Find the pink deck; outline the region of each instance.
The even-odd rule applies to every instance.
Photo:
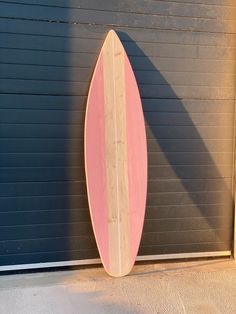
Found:
[[[102,63],[98,62],[94,75],[86,114],[87,118],[86,125],[85,143],[86,165],[86,173],[88,190],[88,195],[91,212],[93,227],[96,235],[96,239],[99,244],[99,249],[102,256],[103,263],[107,265],[109,264],[108,255],[108,228],[107,219],[108,213],[107,204],[106,185],[105,142],[104,119],[104,100],[103,77],[103,72]]]
[[[147,155],[146,138],[144,120],[142,109],[142,106],[136,81],[130,64],[127,56],[125,56],[125,76],[127,84],[126,85],[126,112],[127,116],[126,118],[128,145],[128,162],[129,204],[131,239],[130,238],[131,246],[131,255],[132,261],[135,261],[142,233],[144,219],[146,200],[147,174]]]

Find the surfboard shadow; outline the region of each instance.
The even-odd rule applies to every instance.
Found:
[[[233,210],[233,203],[231,187],[231,181],[232,165],[225,167],[216,163],[213,152],[209,150],[206,143],[211,142],[202,138],[200,125],[195,124],[191,116],[190,106],[186,105],[191,99],[181,100],[171,85],[160,71],[130,36],[123,32],[117,31],[130,59],[140,90],[146,124],[148,147],[149,173],[147,205],[145,225],[139,254],[144,255],[148,254],[181,253],[205,251],[223,251],[230,250],[229,244],[232,238]],[[215,135],[216,145],[220,138]],[[173,240],[174,231],[177,237]]]

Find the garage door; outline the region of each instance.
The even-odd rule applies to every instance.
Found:
[[[90,80],[102,43],[109,29],[117,30],[133,66],[140,90],[146,122],[148,141],[149,173],[147,206],[144,230],[139,255],[160,257],[182,253],[186,256],[196,253],[209,255],[230,253],[232,241],[233,204],[232,197],[232,176],[235,79],[235,27],[234,23],[235,5],[234,0],[204,0],[192,2],[187,0],[167,1],[82,1],[48,0],[46,6],[43,0],[17,0],[13,1],[0,1],[0,91],[1,95],[0,108],[0,265],[5,266],[37,263],[90,260],[99,257],[90,222],[85,182],[83,148],[83,129],[86,99]]]

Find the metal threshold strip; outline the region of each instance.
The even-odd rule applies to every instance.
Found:
[[[0,266],[0,272],[4,271],[27,270],[33,269],[50,268],[56,267],[77,266],[88,265],[101,264],[101,259],[85,259],[83,260],[76,260],[68,261],[54,262],[36,263],[26,264],[12,265]],[[156,261],[163,260],[180,259],[191,258],[216,257],[231,256],[231,251],[217,251],[213,252],[206,252],[186,253],[168,254],[152,255],[138,256],[136,261],[152,261],[150,260]]]

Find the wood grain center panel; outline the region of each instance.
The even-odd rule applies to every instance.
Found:
[[[103,55],[104,69],[104,84],[105,106],[105,142],[107,177],[107,184],[108,206],[109,215],[108,219],[109,223],[109,248],[110,262],[110,269],[119,276],[125,270],[130,268],[130,236],[129,215],[128,178],[126,121],[125,85],[124,56],[124,50],[119,41],[112,35],[106,44]]]

